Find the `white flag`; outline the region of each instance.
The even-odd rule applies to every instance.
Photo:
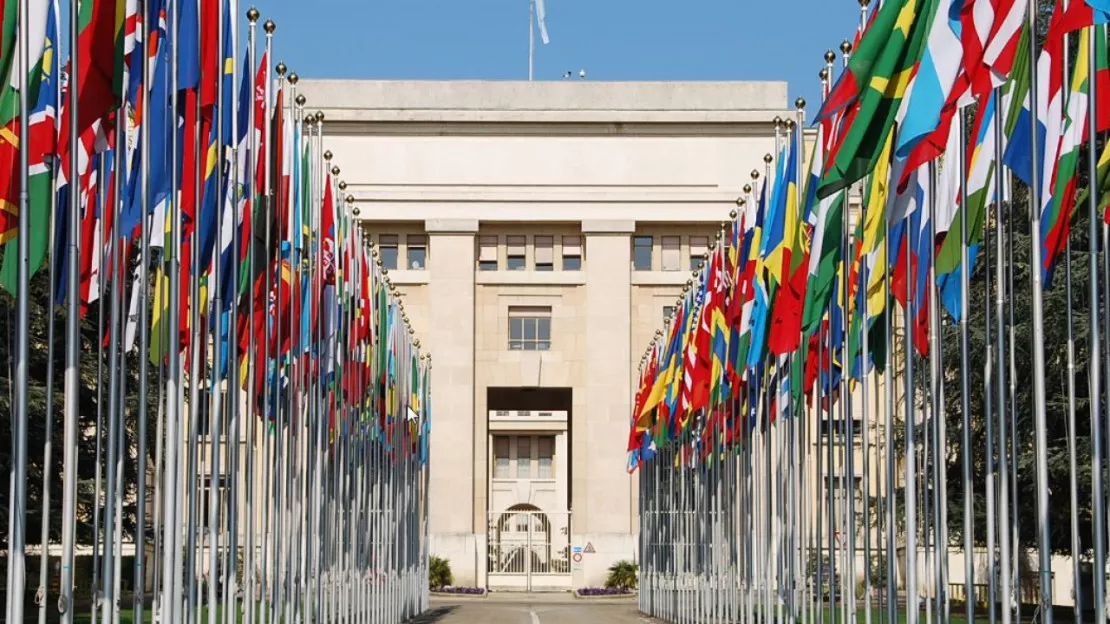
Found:
[[[549,38],[545,22],[546,14],[544,0],[535,0],[536,12],[541,38],[544,44],[549,44]]]

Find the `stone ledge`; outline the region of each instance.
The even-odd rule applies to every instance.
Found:
[[[631,234],[635,232],[636,224],[635,220],[583,220],[581,226],[582,234]]]
[[[477,232],[479,228],[479,223],[477,219],[429,219],[425,221],[425,230],[430,234],[457,233],[468,233],[472,234]]]

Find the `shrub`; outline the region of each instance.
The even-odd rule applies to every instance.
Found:
[[[429,560],[429,588],[434,590],[453,585],[453,577],[448,560],[437,556],[431,556]]]
[[[634,562],[623,560],[615,563],[609,568],[608,575],[605,584],[606,588],[626,590],[636,589],[638,582],[638,566]]]
[[[611,587],[606,588],[590,587],[578,589],[577,592],[580,596],[600,596],[621,595],[630,593],[630,590],[626,589]]]

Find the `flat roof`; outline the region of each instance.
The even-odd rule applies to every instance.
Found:
[[[790,109],[788,101],[788,84],[784,81],[748,82],[594,82],[587,80],[548,81],[460,81],[301,79],[297,86],[298,93],[305,94],[309,110],[322,109],[329,119],[337,121],[417,121],[502,122],[525,121],[609,122],[622,120],[648,122],[748,122],[765,120]]]

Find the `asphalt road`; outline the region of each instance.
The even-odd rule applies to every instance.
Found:
[[[430,611],[414,621],[415,624],[654,624],[658,621],[639,614],[634,600],[604,601],[577,600],[567,595],[553,595],[533,594],[513,596],[492,596],[487,599],[432,599]]]

